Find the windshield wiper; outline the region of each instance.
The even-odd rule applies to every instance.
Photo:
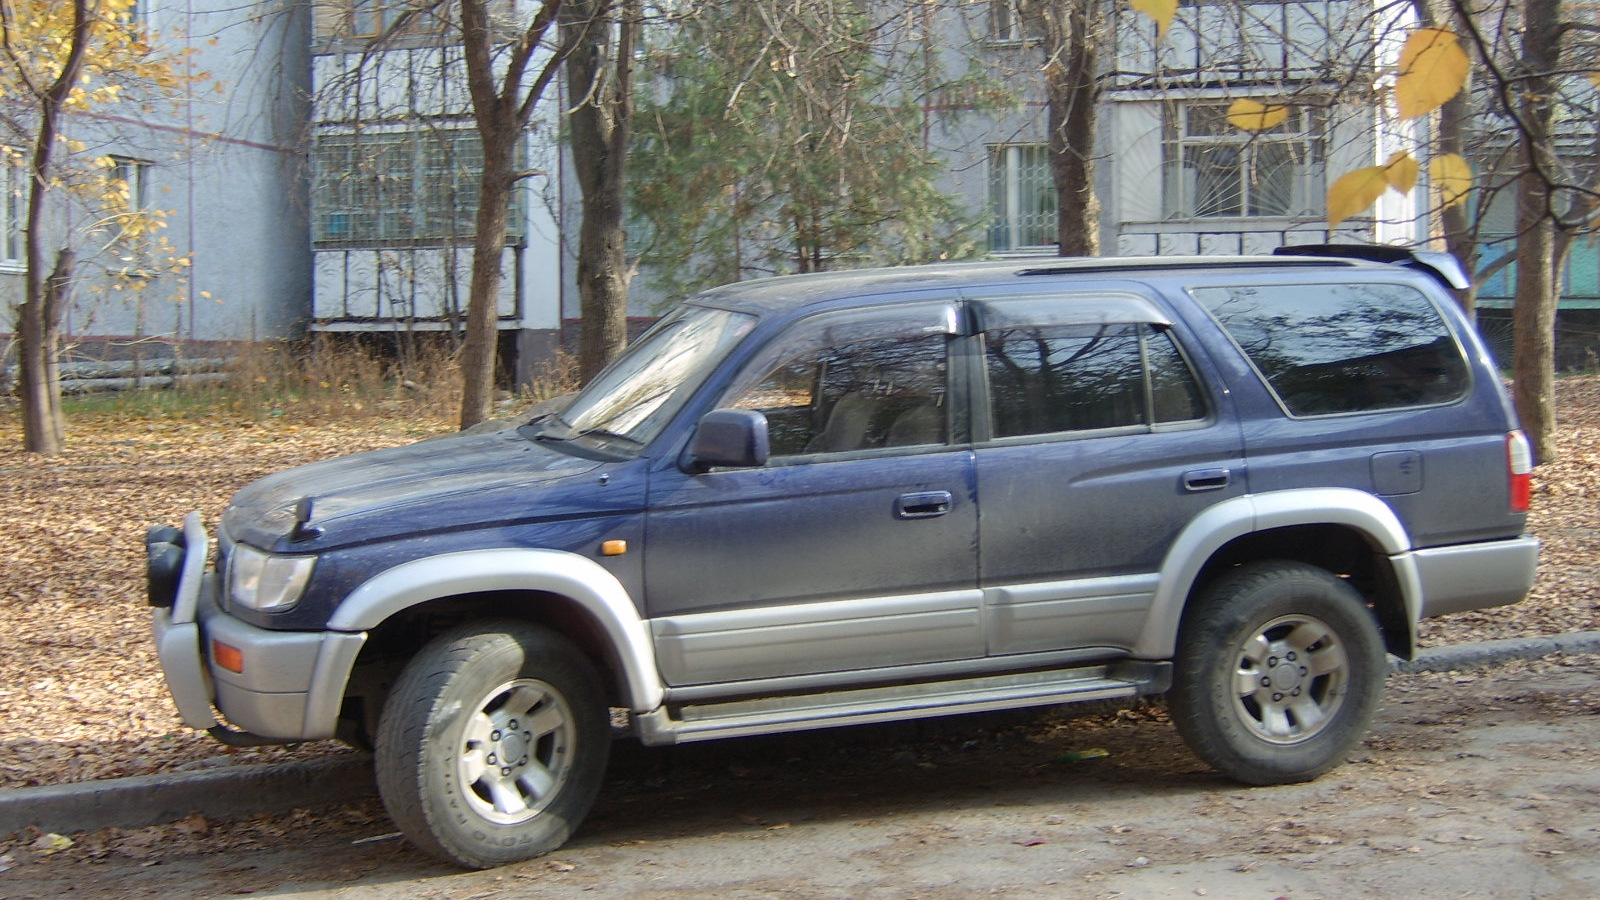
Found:
[[[642,442],[626,434],[617,432],[601,427],[596,427],[583,430],[565,439],[572,440],[583,438],[595,438],[626,443],[635,447],[643,446]]]
[[[573,427],[557,414],[552,413],[538,418],[518,428],[518,432],[525,438],[536,441],[564,442],[574,439]]]

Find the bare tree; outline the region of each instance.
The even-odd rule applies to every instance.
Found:
[[[1467,0],[1450,0],[1455,19],[1474,51],[1481,75],[1482,97],[1478,108],[1489,156],[1501,170],[1479,175],[1480,183],[1498,177],[1514,195],[1514,252],[1503,257],[1499,265],[1515,263],[1513,399],[1538,461],[1549,461],[1553,454],[1556,315],[1560,300],[1564,270],[1574,236],[1593,231],[1600,222],[1600,170],[1593,156],[1600,143],[1595,131],[1596,109],[1591,95],[1585,100],[1583,73],[1595,69],[1600,24],[1583,20],[1579,6],[1564,0],[1524,0],[1514,5],[1479,5]],[[1489,208],[1491,198],[1484,198],[1478,207]]]
[[[1554,412],[1554,332],[1565,253],[1558,250],[1558,218],[1552,205],[1560,164],[1554,141],[1553,77],[1560,53],[1562,26],[1562,0],[1524,0],[1519,84],[1514,99],[1507,97],[1508,106],[1515,109],[1523,167],[1517,182],[1517,262],[1514,316],[1515,348],[1513,393],[1520,419],[1532,442],[1536,460],[1548,460],[1553,452]]]
[[[633,69],[642,14],[640,0],[572,0],[563,21],[564,43],[573,49],[567,62],[570,146],[583,206],[577,257],[577,279],[581,308],[579,375],[584,382],[594,377],[627,343],[627,303],[631,269],[626,256],[625,202],[627,157],[632,134],[634,76]]]
[[[1100,48],[1106,41],[1106,20],[1102,0],[1028,0],[1025,14],[1039,22],[1042,37],[1039,48],[1043,56],[1042,73],[1046,99],[1049,157],[1057,198],[1057,243],[1060,256],[1094,256],[1100,254],[1100,205],[1096,184],[1096,147],[1102,80]]]
[[[566,43],[552,49],[546,45],[547,34],[556,26],[562,0],[544,0],[522,28],[503,31],[490,12],[499,5],[491,0],[452,0],[458,5],[460,29],[473,115],[482,145],[482,161],[462,365],[463,388],[460,426],[464,429],[487,419],[491,412],[498,347],[497,300],[503,276],[501,257],[507,231],[507,216],[514,183],[525,175],[516,169],[517,149],[537,106],[571,49]],[[548,51],[539,61],[540,49]]]

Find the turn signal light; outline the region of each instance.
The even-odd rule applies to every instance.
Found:
[[[238,674],[242,674],[244,666],[243,652],[238,648],[213,640],[212,645],[212,659],[218,666]]]

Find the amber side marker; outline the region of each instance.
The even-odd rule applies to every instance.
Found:
[[[212,657],[215,663],[223,668],[238,674],[243,674],[244,662],[242,651],[238,648],[214,640],[212,644]]]

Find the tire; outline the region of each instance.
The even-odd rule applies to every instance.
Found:
[[[379,721],[374,762],[380,796],[392,820],[413,844],[432,855],[467,868],[488,868],[544,854],[561,846],[590,810],[602,780],[609,751],[609,716],[593,666],[569,642],[545,628],[518,621],[477,622],[440,634],[408,663],[391,691]]]
[[[1262,785],[1310,781],[1337,765],[1365,735],[1380,699],[1385,679],[1385,649],[1374,618],[1361,595],[1346,582],[1315,566],[1278,560],[1240,567],[1206,589],[1183,623],[1168,700],[1177,729],[1194,752],[1216,769],[1243,783]]]

